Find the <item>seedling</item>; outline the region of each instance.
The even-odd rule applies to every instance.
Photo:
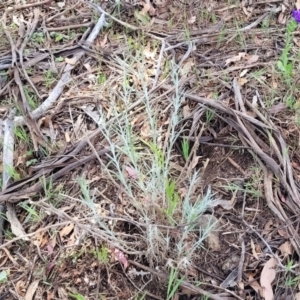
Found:
[[[186,162],[189,156],[189,144],[187,140],[185,138],[182,142],[182,148],[183,156],[185,160]]]
[[[162,76],[164,80],[168,75],[170,71],[170,61],[167,59],[164,64],[163,72]]]
[[[102,264],[107,265],[107,264],[109,261],[109,256],[108,256],[109,254],[108,249],[104,246],[102,245],[100,249],[101,250],[92,250],[93,255],[99,260]]]
[[[106,78],[105,74],[100,71],[99,71],[96,78],[97,82],[97,84],[102,84],[106,82]]]
[[[142,296],[137,295],[135,296],[134,300],[144,300],[145,299],[147,294],[145,293],[143,294],[142,295]]]
[[[20,180],[20,175],[14,168],[14,167],[7,165],[5,165],[5,167],[10,177],[15,181]]]
[[[41,32],[37,32],[33,33],[33,34],[31,38],[32,41],[40,45],[44,43],[45,39],[45,37],[43,33]]]
[[[290,85],[292,76],[293,76],[293,67],[294,67],[293,63],[289,57],[289,53],[291,49],[292,45],[292,41],[293,33],[297,27],[298,23],[294,20],[290,20],[287,25],[287,29],[285,41],[285,47],[281,55],[279,60],[277,62],[277,67],[281,72],[284,79],[285,79],[286,83]]]
[[[179,196],[177,192],[175,190],[175,181],[168,182],[170,181],[168,180],[167,179],[166,188],[166,194],[167,204],[167,208],[165,211],[166,214],[168,218],[171,222],[172,224],[174,223],[173,218],[176,208],[179,202]]]
[[[28,103],[31,109],[33,109],[37,108],[38,104],[37,102],[37,98],[36,94],[31,91],[30,90],[29,88],[25,86],[24,89],[25,96]]]
[[[172,268],[170,274],[168,283],[167,296],[167,300],[173,299],[172,298],[178,289],[180,285],[183,281],[184,278],[177,279],[178,275],[174,268]]]
[[[286,280],[285,283],[286,286],[288,287],[292,287],[296,285],[300,280],[300,276],[293,277],[289,275]]]
[[[8,279],[9,270],[2,270],[0,273],[0,283],[6,283]]]
[[[54,76],[54,74],[51,70],[47,70],[45,73],[45,82],[46,88],[50,88],[52,85],[56,80]]]
[[[69,293],[69,296],[73,298],[73,299],[80,300],[85,300],[84,296],[78,293]]]
[[[206,109],[205,113],[206,117],[206,122],[209,123],[213,120],[215,113],[214,111],[210,109]]]

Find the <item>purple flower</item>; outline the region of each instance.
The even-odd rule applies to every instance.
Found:
[[[296,10],[292,10],[292,16],[299,24],[300,22],[300,9]]]

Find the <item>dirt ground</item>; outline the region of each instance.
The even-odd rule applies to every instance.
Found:
[[[299,27],[291,14],[292,10],[300,9],[300,1],[292,1],[142,0],[99,1],[77,0],[54,1],[8,0],[0,2],[0,105],[2,172],[0,202],[2,211],[0,221],[0,299],[137,299],[250,299],[300,299],[299,239],[300,178],[299,131]]]

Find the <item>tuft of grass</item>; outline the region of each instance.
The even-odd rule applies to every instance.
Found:
[[[25,201],[26,202],[20,202],[18,205],[22,208],[27,212],[26,222],[36,223],[41,221],[43,217],[40,215],[34,206],[29,204]]]
[[[288,287],[293,287],[298,284],[300,280],[300,276],[296,276],[293,274],[291,272],[296,265],[295,264],[293,260],[291,259],[292,260],[288,260],[288,262],[286,266],[286,271],[285,286]]]
[[[24,89],[25,96],[28,103],[31,109],[33,109],[37,108],[38,104],[37,98],[36,94],[32,92],[29,88],[25,86]]]
[[[14,129],[14,135],[23,142],[28,145],[30,144],[31,140],[29,135],[23,126],[16,126]]]
[[[14,169],[15,168],[9,165],[5,165],[5,167],[10,177],[11,178],[15,181],[21,180],[20,179],[20,174]]]

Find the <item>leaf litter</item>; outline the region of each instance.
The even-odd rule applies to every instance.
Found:
[[[1,3],[1,45],[0,68],[1,122],[5,120],[10,109],[16,107],[14,141],[6,148],[13,149],[13,163],[3,157],[2,168],[12,181],[0,195],[0,204],[10,203],[15,217],[1,228],[3,237],[1,266],[6,270],[3,277],[6,282],[0,289],[2,294],[14,292],[27,299],[36,299],[43,293],[50,299],[67,299],[71,295],[85,299],[102,297],[133,298],[144,293],[148,298],[166,299],[167,285],[171,268],[176,268],[181,279],[175,298],[190,299],[195,295],[208,296],[212,299],[242,299],[298,297],[298,266],[287,267],[299,259],[300,245],[296,214],[299,204],[298,182],[300,158],[298,154],[299,124],[298,94],[292,87],[297,85],[296,61],[292,56],[298,46],[296,38],[287,40],[286,33],[292,16],[298,22],[298,17],[299,1],[292,7],[285,3],[274,3],[271,10],[268,3],[246,1],[230,6],[227,1],[197,1],[193,3],[148,0],[132,3],[128,1],[106,1],[97,5],[88,1],[51,3],[47,1],[22,4],[17,1]],[[198,198],[205,199],[207,189],[211,189],[214,197],[201,214],[196,211]],[[149,168],[153,162],[170,169],[167,173]],[[183,99],[176,108],[171,101],[177,91]],[[134,265],[137,274],[146,274],[129,281],[128,275]],[[31,271],[45,268],[47,260],[51,261],[45,274]],[[196,184],[190,185],[194,172],[201,175]],[[166,152],[171,162],[170,166],[165,166],[166,156],[160,154]],[[43,276],[56,288],[48,289]],[[165,194],[158,188],[165,185],[170,189]],[[124,136],[131,151],[125,153]],[[216,225],[211,230],[205,216]],[[28,282],[17,280],[21,275],[29,278]],[[187,149],[182,149],[182,139],[187,141]],[[31,206],[18,205],[25,200],[30,202]],[[176,136],[173,144],[167,144],[172,136]],[[156,183],[161,173],[168,175]],[[19,270],[13,269],[14,262],[19,264]],[[190,153],[188,161],[184,156],[184,151]],[[265,254],[273,256],[265,263]],[[193,283],[198,281],[203,283],[199,288]],[[156,143],[151,142],[154,134],[157,138]],[[241,236],[245,246],[239,246]],[[201,219],[193,220],[193,213]],[[150,193],[145,192],[155,183]],[[102,130],[109,125],[110,131]],[[279,60],[282,68],[277,70]],[[177,116],[183,117],[176,123]]]

